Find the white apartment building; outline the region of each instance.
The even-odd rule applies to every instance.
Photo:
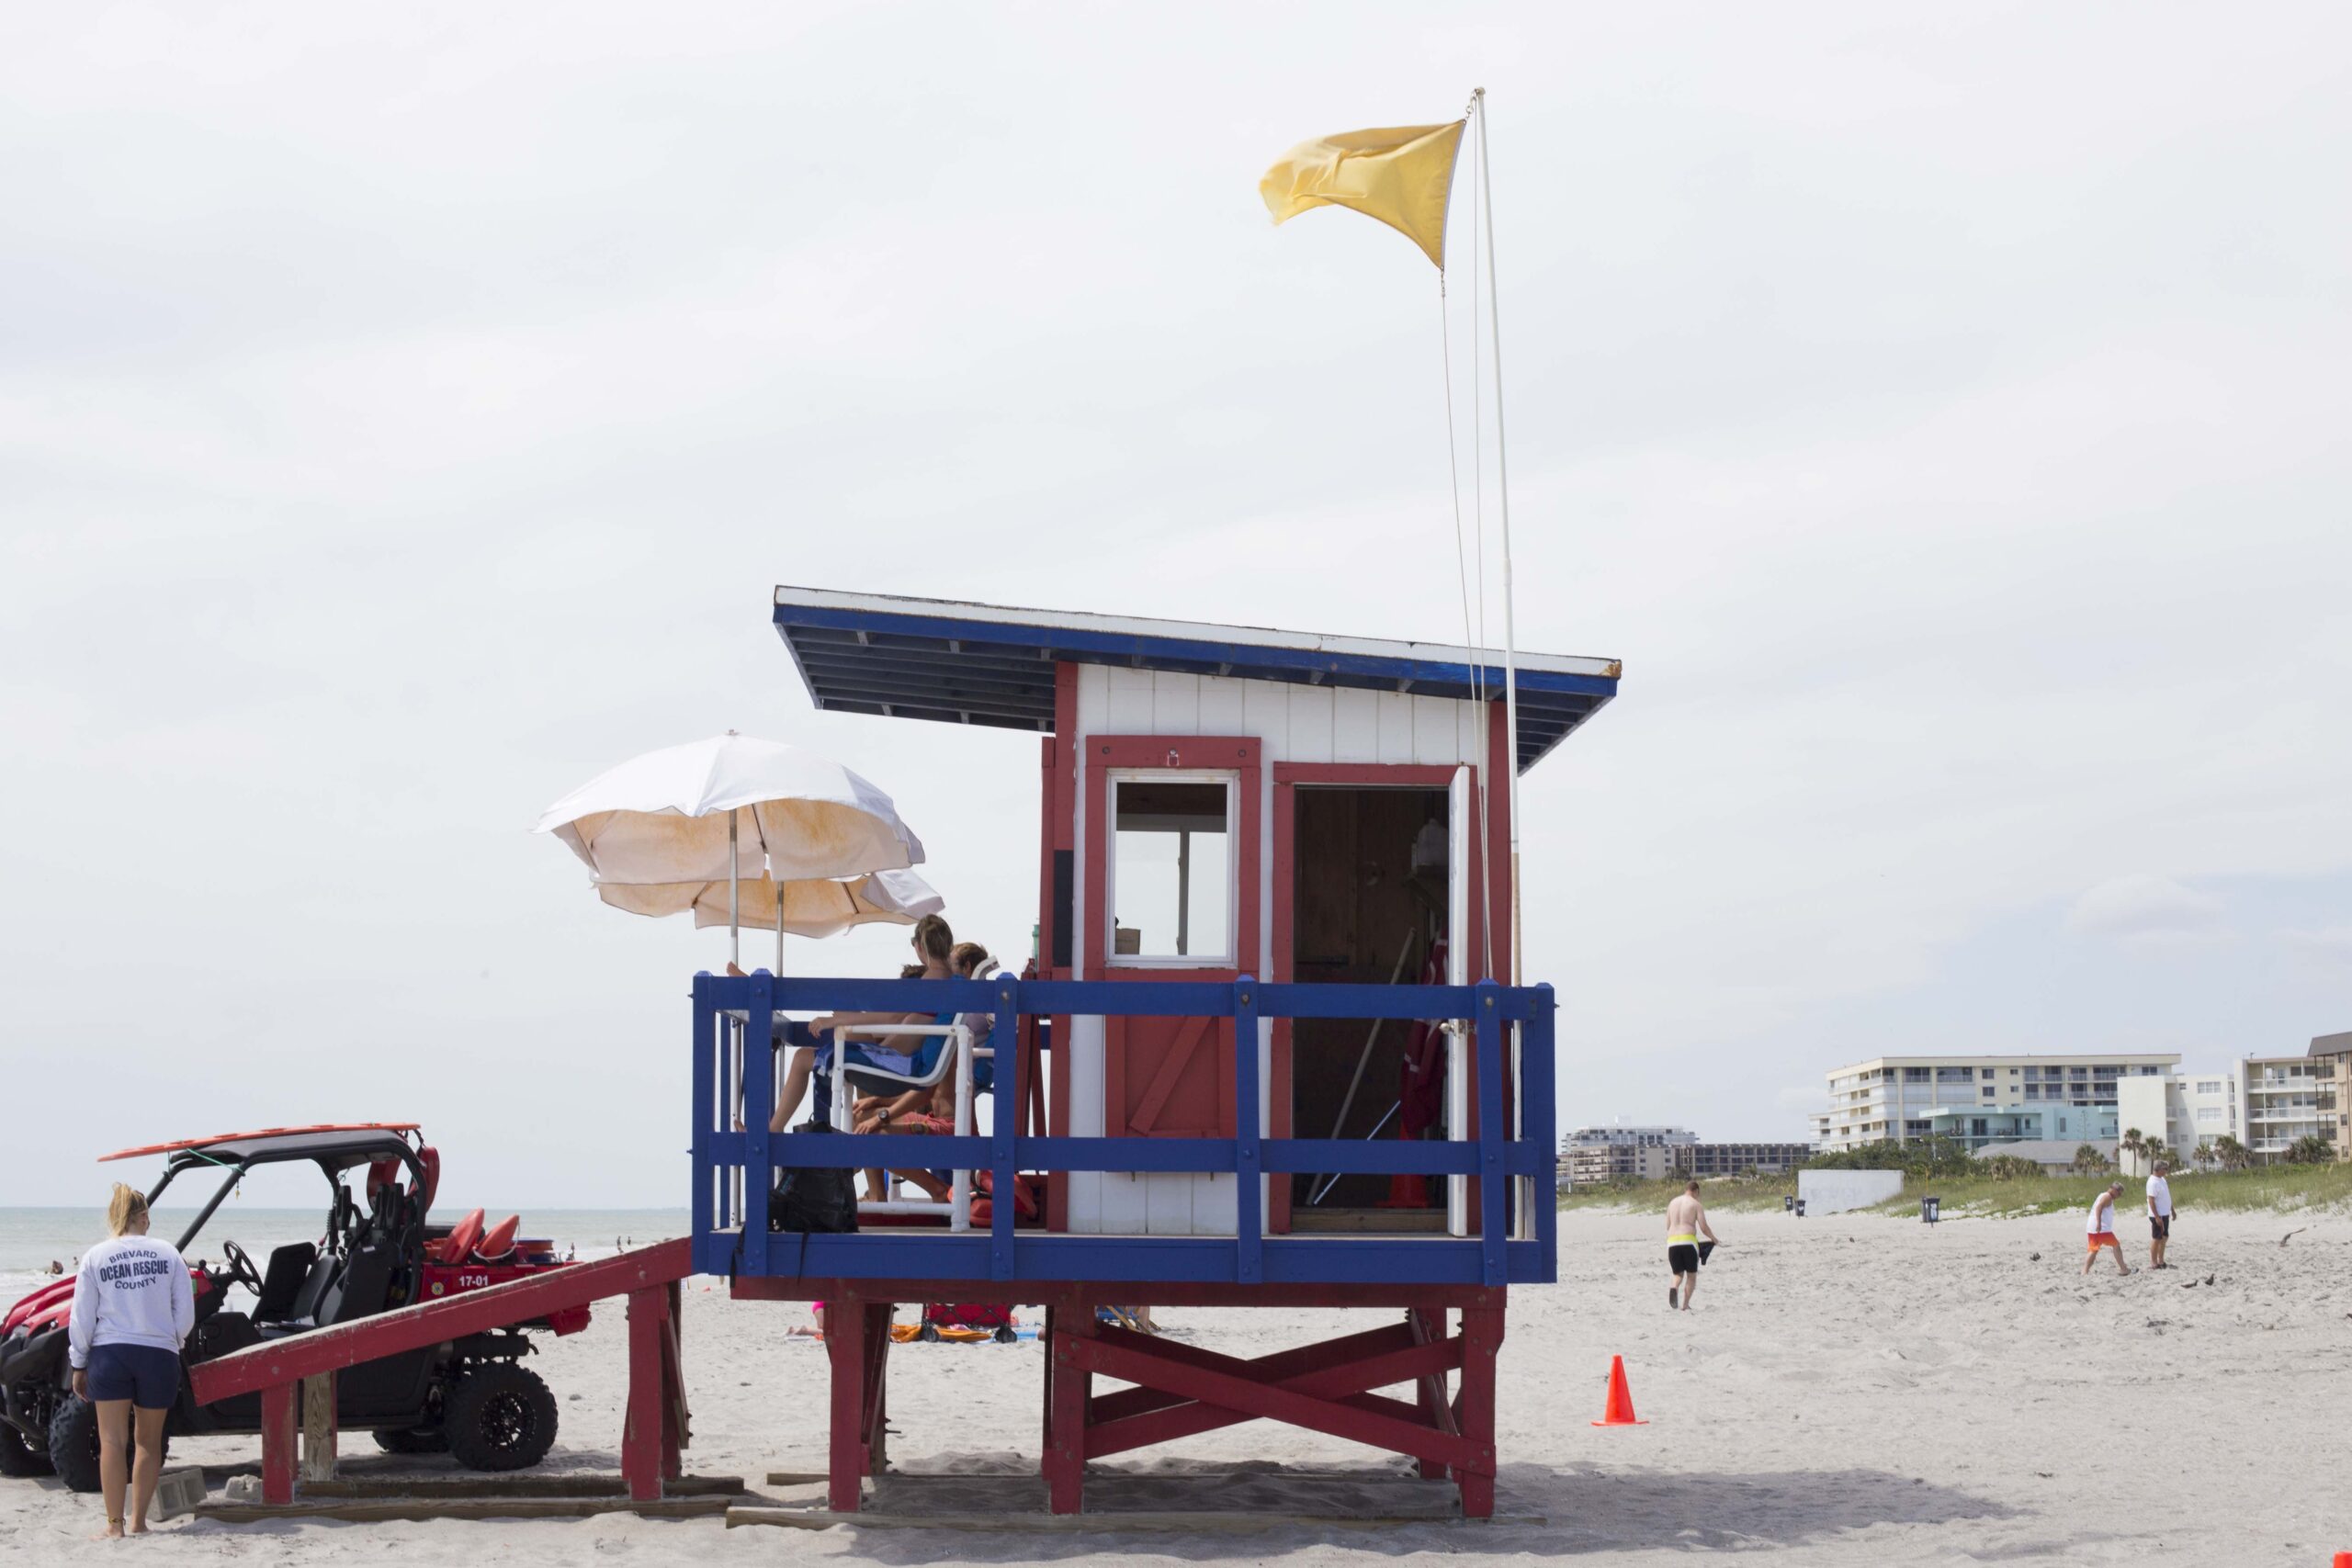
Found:
[[[2224,1135],[2245,1139],[2240,1110],[2242,1100],[2238,1071],[2232,1069],[2225,1072],[2130,1077],[2120,1081],[2116,1120],[2120,1130],[2135,1129],[2185,1156]],[[2127,1175],[2145,1175],[2152,1161],[2120,1150],[2118,1156]]]
[[[2247,1057],[2237,1064],[2237,1079],[2242,1089],[2246,1132],[2239,1135],[2259,1163],[2279,1162],[2300,1138],[2313,1134],[2327,1142],[2336,1159],[2352,1155],[2352,1032],[2315,1037],[2303,1056]]]
[[[1888,1055],[1834,1068],[1827,1073],[1830,1108],[1811,1117],[1815,1145],[1823,1151],[1838,1151],[1883,1140],[1900,1143],[1928,1135],[1949,1136],[1975,1148],[1986,1144],[2019,1140],[2088,1142],[2117,1137],[2120,1086],[2129,1079],[2169,1080],[2181,1061],[2177,1053],[2108,1053],[2041,1055]]]

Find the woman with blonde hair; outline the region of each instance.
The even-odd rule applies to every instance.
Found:
[[[101,1488],[107,1513],[106,1539],[125,1534],[125,1491],[130,1492],[130,1534],[147,1533],[146,1516],[159,1480],[164,1422],[182,1382],[180,1348],[194,1325],[195,1308],[189,1270],[175,1247],[148,1235],[149,1215],[145,1197],[126,1184],[115,1184],[108,1207],[108,1237],[82,1257],[75,1280],[68,1344],[74,1393],[95,1406],[99,1432]],[[136,1465],[127,1466],[125,1454],[135,1427]]]

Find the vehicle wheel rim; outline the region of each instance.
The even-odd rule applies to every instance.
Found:
[[[517,1392],[503,1391],[492,1395],[483,1405],[481,1422],[482,1435],[494,1449],[510,1451],[523,1447],[536,1423],[527,1401]]]

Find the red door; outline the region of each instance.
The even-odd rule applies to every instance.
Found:
[[[1095,980],[1229,982],[1262,967],[1260,931],[1261,869],[1260,743],[1250,738],[1093,736],[1086,739],[1085,977]],[[1114,1137],[1230,1137],[1236,1133],[1232,1024],[1228,1017],[1105,1018],[1105,1129]]]

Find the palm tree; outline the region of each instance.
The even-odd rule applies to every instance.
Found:
[[[2252,1164],[2252,1152],[2233,1135],[2224,1134],[2213,1140],[2214,1152],[2225,1169],[2237,1170],[2247,1168]]]
[[[2085,1143],[2078,1145],[2073,1159],[2073,1168],[2076,1174],[2093,1175],[2105,1173],[2110,1167],[2111,1162],[2091,1144]]]
[[[2211,1165],[2217,1161],[2219,1156],[2213,1142],[2210,1140],[2199,1140],[2193,1152],[2193,1159],[2196,1166],[2201,1168]]]
[[[2319,1164],[2331,1162],[2335,1157],[2330,1141],[2316,1134],[2306,1134],[2296,1139],[2286,1153],[2285,1159],[2290,1164]]]
[[[2125,1130],[2119,1142],[2119,1152],[2135,1164],[2141,1156],[2148,1152],[2147,1141],[2142,1130],[2134,1127]]]

